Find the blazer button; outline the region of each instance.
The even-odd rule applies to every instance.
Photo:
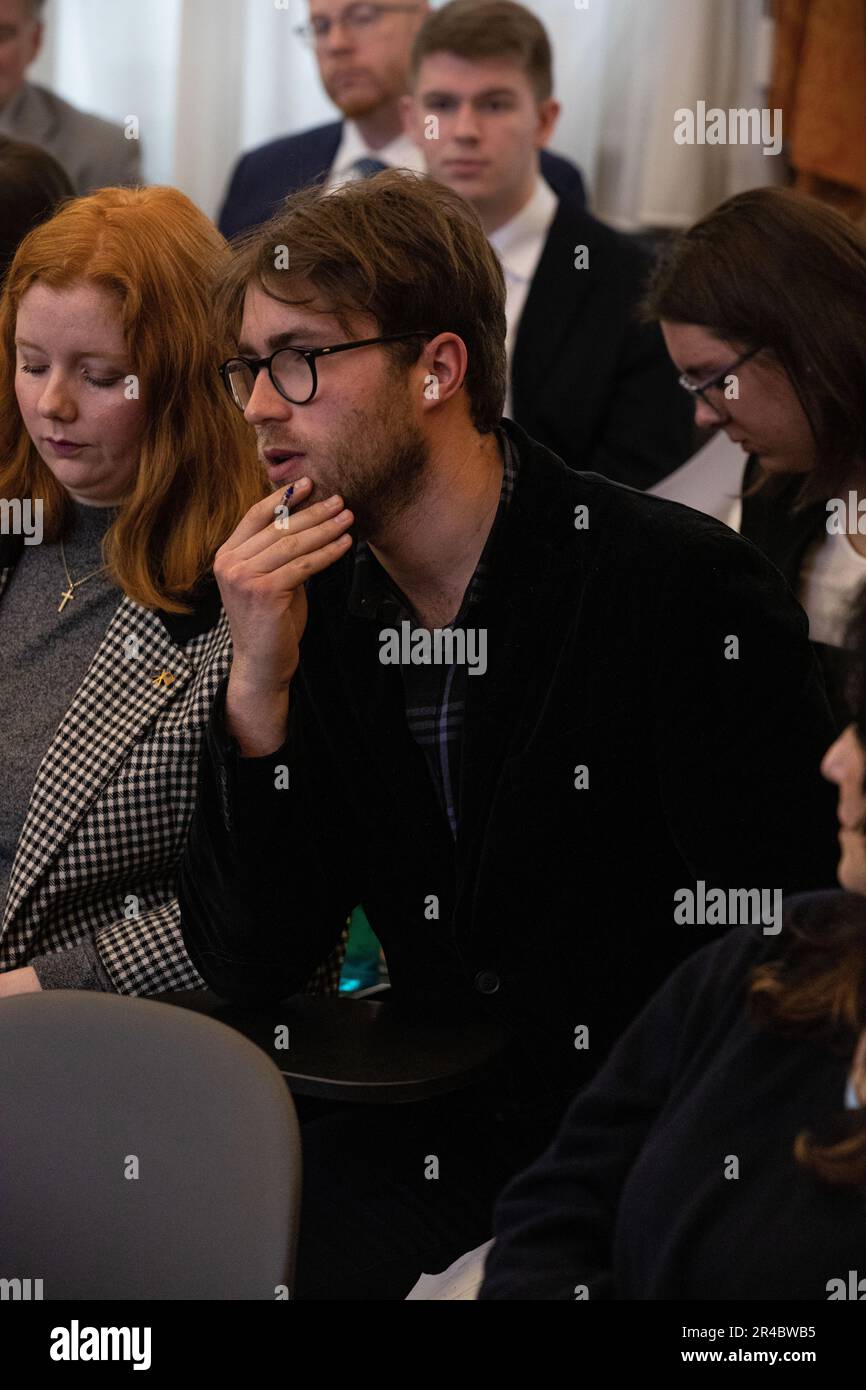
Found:
[[[478,992],[487,995],[495,994],[500,988],[500,978],[495,972],[487,970],[482,970],[476,975],[474,983]]]

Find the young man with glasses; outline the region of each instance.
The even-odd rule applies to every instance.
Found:
[[[229,238],[270,217],[282,199],[311,182],[326,181],[328,188],[390,166],[423,171],[423,160],[413,141],[403,131],[399,102],[408,85],[409,56],[414,35],[430,10],[426,0],[382,0],[310,0],[308,21],[296,29],[296,36],[313,47],[322,85],[345,119],[290,136],[280,138],[244,155],[234,169],[219,219],[220,230]],[[560,156],[547,155],[544,164],[544,177],[582,203],[584,195],[580,172]]]
[[[542,176],[540,157],[555,128],[560,106],[553,96],[552,53],[545,27],[529,9],[508,0],[453,0],[430,15],[416,36],[411,63],[411,95],[403,99],[404,117],[425,158],[428,171],[472,203],[502,261],[507,289],[509,388],[505,412],[574,468],[595,470],[636,487],[646,488],[679,466],[693,450],[692,412],[680,392],[657,325],[641,325],[634,314],[650,267],[644,248],[598,221],[566,194],[559,196]]]
[[[724,887],[797,889],[832,884],[836,857],[833,795],[817,771],[831,728],[798,608],[772,565],[725,528],[697,514],[567,466],[501,414],[505,391],[505,287],[497,258],[469,204],[436,181],[387,172],[329,193],[301,192],[235,257],[222,300],[239,345],[222,378],[252,427],[273,493],[255,505],[220,550],[214,566],[234,641],[231,675],[216,696],[202,758],[199,795],[180,880],[184,940],[196,968],[219,995],[253,1003],[290,996],[339,938],[348,910],[361,901],[386,952],[394,1007],[443,1025],[493,1021],[508,1041],[491,1075],[461,1092],[409,1105],[347,1106],[303,1123],[304,1187],[296,1295],[303,1298],[403,1298],[415,1281],[487,1240],[495,1193],[548,1140],[572,1094],[599,1066],[614,1039],[672,967],[721,928],[677,925],[675,893],[698,880]],[[485,638],[486,668],[473,670],[455,641],[440,659],[434,639],[452,633]],[[288,267],[275,266],[274,246],[290,247]]]

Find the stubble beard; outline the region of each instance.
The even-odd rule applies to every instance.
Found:
[[[332,97],[334,104],[338,106],[345,118],[351,120],[362,118],[378,110],[383,103],[379,96],[375,99],[367,98],[343,98],[339,101]]]
[[[395,521],[421,494],[429,467],[429,447],[406,402],[397,419],[393,402],[388,402],[379,409],[373,418],[360,411],[355,412],[340,440],[331,447],[326,476],[323,472],[315,481],[311,502],[338,493],[355,517],[351,531],[358,539],[371,540],[382,537]]]
[[[338,87],[326,85],[326,92],[331,100],[341,111],[345,118],[350,119],[362,118],[378,110],[388,99],[387,94],[378,83],[374,83],[366,95],[354,94],[350,91],[345,95],[338,95]]]
[[[347,119],[358,119],[372,114],[394,102],[409,88],[409,74],[407,66],[405,69],[389,70],[374,78],[368,95],[354,95],[350,92],[344,96],[339,96],[337,87],[331,82],[323,83],[328,96]]]

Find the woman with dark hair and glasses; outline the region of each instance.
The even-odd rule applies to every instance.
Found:
[[[695,398],[696,425],[720,428],[730,443],[721,437],[652,491],[714,514],[754,542],[779,566],[805,610],[840,728],[844,722],[844,629],[847,606],[866,576],[866,238],[863,231],[823,204],[787,189],[761,188],[734,196],[665,247],[646,296],[645,317],[660,322],[670,356],[681,372],[680,383]]]
[[[764,935],[761,928],[736,927],[681,965],[616,1045],[593,1082],[574,1100],[556,1139],[539,1159],[507,1187],[496,1206],[494,1243],[486,1262],[482,1299],[747,1300],[834,1300],[866,1297],[866,784],[866,596],[862,591],[846,639],[854,654],[848,680],[853,719],[821,762],[824,775],[838,786],[840,889],[799,895],[787,901],[781,933]]]

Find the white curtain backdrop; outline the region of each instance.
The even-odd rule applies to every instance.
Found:
[[[674,110],[702,101],[721,108],[764,106],[769,40],[760,0],[530,0],[529,6],[548,26],[556,56],[556,85],[564,110],[553,146],[582,167],[596,213],[622,228],[685,225],[729,194],[749,186],[779,181],[782,162],[751,146],[678,146],[674,140]],[[313,55],[292,31],[307,13],[302,0],[51,0],[46,6],[47,46],[29,74],[81,107],[120,121],[133,114],[139,118],[145,179],[178,186],[212,217],[217,212],[231,167],[240,152],[272,138],[333,119],[338,114],[320,89]]]

